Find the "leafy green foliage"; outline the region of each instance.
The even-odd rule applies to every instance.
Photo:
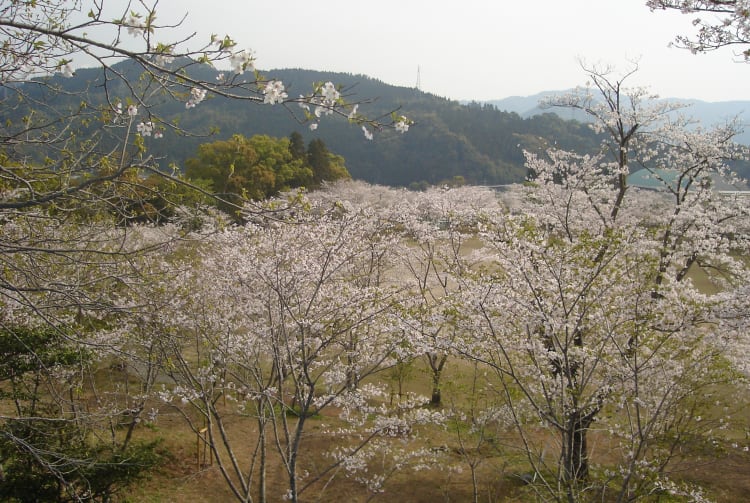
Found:
[[[52,328],[44,328],[34,329],[27,327],[17,327],[12,329],[5,328],[0,331],[0,345],[3,349],[0,359],[0,382],[11,380],[21,377],[28,373],[41,371],[43,369],[56,365],[72,365],[80,362],[85,358],[84,354],[64,345],[64,334]]]
[[[78,380],[70,377],[85,369],[89,359],[87,352],[69,342],[66,333],[53,327],[4,327],[0,332],[0,346],[3,350],[0,360],[0,400],[4,410],[15,410],[16,417],[6,414],[0,428],[0,500],[14,502],[67,502],[87,500],[110,501],[112,495],[148,473],[159,461],[158,442],[122,445],[96,440],[92,423],[77,414],[76,404],[50,400],[55,394],[77,396],[80,390]]]
[[[313,176],[313,186],[316,187],[325,181],[333,181],[350,178],[350,176],[344,165],[344,158],[329,151],[323,140],[315,139],[309,143],[306,155],[307,163],[312,170]]]
[[[190,180],[203,181],[224,200],[232,204],[240,204],[244,199],[260,200],[292,188],[318,186],[324,181],[332,181],[349,177],[343,158],[330,152],[322,140],[312,140],[306,152],[300,135],[293,135],[289,138],[273,138],[264,134],[247,138],[241,135],[234,135],[229,140],[206,143],[198,147],[196,155],[186,161],[186,175]]]
[[[158,442],[131,444],[125,449],[90,441],[83,430],[73,423],[52,418],[53,410],[48,418],[26,418],[6,421],[2,428],[3,433],[0,437],[0,454],[3,458],[3,478],[0,484],[0,500],[12,502],[40,502],[111,501],[112,496],[131,483],[142,478],[157,465],[161,457],[157,449]]]

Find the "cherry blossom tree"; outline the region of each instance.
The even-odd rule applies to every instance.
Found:
[[[165,357],[173,364],[164,370],[175,382],[161,392],[162,398],[179,406],[195,433],[203,432],[223,477],[239,501],[275,499],[282,495],[268,496],[267,470],[272,458],[283,467],[287,480],[284,496],[295,502],[305,492],[326,487],[327,481],[342,471],[362,481],[371,491],[380,491],[387,475],[375,470],[372,462],[388,454],[394,441],[394,464],[390,472],[430,452],[404,450],[403,442],[415,434],[414,425],[439,420],[441,415],[418,408],[426,399],[414,397],[390,407],[386,390],[373,377],[393,365],[396,357],[408,350],[399,310],[402,287],[383,281],[385,269],[393,262],[398,235],[388,228],[393,224],[377,218],[369,210],[341,200],[332,205],[294,198],[292,207],[284,200],[269,201],[269,213],[242,227],[230,227],[202,242],[199,252],[185,256],[187,262],[176,267],[174,286],[166,291],[171,299],[160,335]],[[330,441],[328,463],[315,467],[308,461],[314,452],[303,449],[308,425],[331,409],[338,410],[338,416],[323,418],[332,423],[318,433]],[[255,423],[252,454],[245,457],[247,434],[233,431],[232,424],[238,417]]]
[[[4,283],[24,286],[13,290],[19,300],[8,294],[3,296],[0,326],[5,348],[0,437],[6,484],[2,487],[6,497],[18,496],[77,501],[87,498],[110,498],[116,489],[133,482],[157,462],[155,444],[145,443],[133,436],[134,430],[144,417],[145,390],[127,390],[128,380],[120,374],[112,387],[101,386],[103,379],[96,379],[96,372],[123,343],[123,339],[110,337],[118,313],[112,304],[113,292],[131,291],[147,279],[138,264],[147,255],[146,250],[163,250],[164,235],[147,237],[147,229],[133,229],[126,234],[95,221],[88,229],[35,215],[20,214],[3,225]],[[80,243],[67,243],[77,237],[82,238]],[[153,373],[142,382],[153,382]]]
[[[186,18],[169,19],[156,11],[157,2],[136,2],[123,6],[110,2],[14,1],[0,8],[0,81],[2,106],[8,117],[0,127],[0,207],[3,225],[16,226],[22,220],[36,222],[24,233],[4,250],[2,260],[20,259],[9,267],[17,269],[30,253],[63,256],[73,265],[80,248],[92,254],[99,234],[110,234],[113,221],[128,221],[155,210],[147,201],[170,185],[143,184],[146,174],[168,178],[171,184],[186,184],[182,178],[159,166],[159,160],[149,153],[151,144],[167,134],[191,134],[172,123],[163,122],[156,113],[157,106],[176,101],[185,104],[185,113],[199,113],[201,101],[217,96],[257,104],[299,104],[313,111],[298,117],[302,121],[318,121],[325,115],[338,115],[375,130],[387,125],[368,120],[334,83],[315,84],[310,94],[289,99],[281,81],[266,79],[255,70],[253,51],[241,48],[228,36],[213,36],[202,42],[194,35],[182,39],[178,31]],[[30,304],[31,298],[22,293],[36,287],[26,284],[37,271],[20,271],[20,275],[6,278],[1,291],[13,301]],[[76,58],[97,68],[87,71],[91,81],[82,89],[66,86]],[[88,87],[104,88],[105,101],[88,93]],[[401,122],[400,131],[408,129],[408,119],[394,115],[392,127]],[[71,284],[63,288],[71,303],[76,290]],[[76,229],[82,219],[91,229]],[[101,260],[108,261],[115,255],[108,251]],[[207,79],[204,68],[211,70]]]
[[[472,187],[465,187],[457,189],[433,188],[402,204],[399,218],[403,225],[406,237],[402,244],[402,268],[408,272],[408,281],[404,280],[414,293],[410,308],[411,332],[410,339],[416,347],[421,347],[429,369],[432,388],[430,404],[437,407],[442,405],[441,379],[450,353],[443,350],[445,343],[457,336],[457,322],[464,314],[461,308],[459,290],[461,284],[453,279],[469,270],[472,266],[468,258],[467,243],[477,232],[477,218],[483,211],[499,205],[496,195],[491,190]]]
[[[747,201],[725,199],[715,188],[712,176],[731,176],[724,162],[743,153],[731,143],[732,127],[691,131],[681,119],[670,119],[669,106],[645,103],[643,90],[626,88],[621,80],[611,80],[608,73],[593,70],[588,73],[600,100],[587,88],[550,101],[555,105],[576,107],[587,111],[606,138],[599,154],[588,157],[551,149],[543,156],[526,154],[531,181],[521,189],[526,196],[512,214],[487,213],[482,237],[490,249],[480,250],[485,267],[462,281],[476,316],[466,322],[464,337],[453,344],[461,354],[493,370],[534,473],[532,487],[540,497],[576,502],[592,492],[620,502],[667,488],[669,467],[682,440],[701,431],[700,401],[711,385],[731,379],[724,366],[729,339],[740,334],[720,330],[721,312],[742,294],[740,287],[748,283],[747,268],[736,256],[748,253],[745,235],[734,232],[748,213]],[[617,468],[592,474],[590,435],[593,428],[608,432],[611,452],[620,456]],[[660,184],[658,192],[644,193],[628,185],[628,176],[636,166],[648,170]],[[692,281],[696,272],[705,271],[722,295],[712,295]]]
[[[694,15],[693,24],[697,30],[695,37],[684,35],[678,35],[675,42],[678,47],[686,48],[694,53],[710,51],[729,46],[747,46],[750,42],[750,3],[745,0],[647,0],[646,5],[652,10],[679,10],[682,14]],[[750,49],[742,49],[741,54],[745,62],[750,61]]]
[[[174,243],[185,236],[186,227],[153,233],[153,227],[133,225],[135,221],[160,212],[151,202],[156,197],[169,204],[182,198],[175,188],[188,186],[175,168],[164,169],[152,146],[168,135],[202,134],[181,129],[177,124],[160,119],[158,107],[178,103],[186,114],[200,113],[202,102],[218,96],[251,105],[289,107],[290,119],[319,125],[326,115],[339,116],[367,129],[368,134],[388,127],[405,132],[409,119],[394,115],[387,124],[367,119],[346,90],[332,83],[315,83],[304,96],[289,97],[283,82],[256,72],[254,52],[240,46],[229,36],[181,35],[189,17],[158,11],[158,2],[138,1],[131,2],[38,0],[4,2],[0,9],[0,108],[3,112],[0,139],[0,262],[4,271],[0,283],[0,329],[23,345],[23,334],[51,331],[66,343],[66,350],[83,352],[90,357],[80,361],[81,392],[107,407],[77,407],[74,394],[50,388],[45,391],[56,403],[58,412],[43,420],[48,424],[98,424],[97,436],[127,411],[131,420],[123,439],[114,433],[109,440],[120,449],[129,444],[136,424],[144,418],[145,405],[164,351],[154,338],[161,307],[143,294],[163,287],[162,271],[170,271],[169,264],[151,264],[149,254],[166,254]],[[113,357],[129,359],[125,368],[143,376],[142,389],[125,394],[98,389],[91,373]],[[64,455],[17,437],[5,437],[32,457]],[[44,363],[39,369],[55,385],[54,369]],[[95,460],[80,458],[77,462],[94,466]],[[133,318],[118,326],[127,314]],[[23,421],[25,417],[12,417],[7,420]],[[159,177],[157,184],[146,177]],[[52,475],[65,478],[59,470]]]

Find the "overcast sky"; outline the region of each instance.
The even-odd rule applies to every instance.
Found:
[[[160,0],[156,11],[160,21],[174,20],[187,11],[186,27],[198,32],[202,43],[212,33],[231,35],[244,48],[251,48],[256,54],[258,68],[265,70],[290,67],[364,74],[394,85],[415,87],[419,67],[421,90],[449,98],[482,100],[531,95],[544,90],[561,90],[586,83],[579,61],[615,65],[620,71],[628,68],[629,60],[638,60],[640,69],[630,85],[643,85],[663,97],[703,99],[709,101],[750,100],[750,64],[739,63],[731,48],[704,55],[692,55],[687,51],[667,46],[678,33],[693,33],[692,18],[675,12],[651,12],[642,0],[370,0],[287,0],[283,2],[248,0]]]

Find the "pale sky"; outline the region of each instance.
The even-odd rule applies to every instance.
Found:
[[[394,85],[415,87],[419,67],[421,90],[449,98],[482,100],[531,95],[541,91],[567,89],[587,82],[578,60],[612,65],[621,71],[629,68],[629,60],[639,60],[639,71],[629,84],[646,86],[661,97],[702,99],[708,101],[750,100],[750,64],[738,62],[738,48],[728,48],[708,54],[694,55],[685,50],[667,47],[677,34],[693,34],[692,17],[673,12],[651,12],[642,0],[450,0],[377,0],[364,2],[351,0],[287,0],[283,2],[248,0],[160,0],[156,8],[159,21],[174,21],[187,11],[184,27],[199,33],[194,46],[207,40],[211,33],[231,35],[242,47],[255,51],[258,69],[297,68],[364,74]]]

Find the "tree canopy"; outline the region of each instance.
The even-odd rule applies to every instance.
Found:
[[[286,190],[302,187],[313,188],[326,181],[333,181],[350,177],[344,165],[344,159],[330,152],[323,141],[319,139],[312,140],[306,150],[300,134],[292,133],[289,138],[275,138],[265,135],[256,135],[250,138],[235,133],[229,140],[221,140],[200,145],[195,155],[186,161],[186,176],[193,181],[206,181],[215,195],[226,202],[238,205],[245,199],[262,200]]]
[[[693,24],[698,32],[693,36],[678,34],[675,39],[675,44],[694,53],[710,51],[729,46],[738,46],[743,47],[740,54],[745,62],[750,62],[750,31],[750,2],[746,0],[648,0],[646,4],[653,10],[677,10],[686,15],[694,15]]]

